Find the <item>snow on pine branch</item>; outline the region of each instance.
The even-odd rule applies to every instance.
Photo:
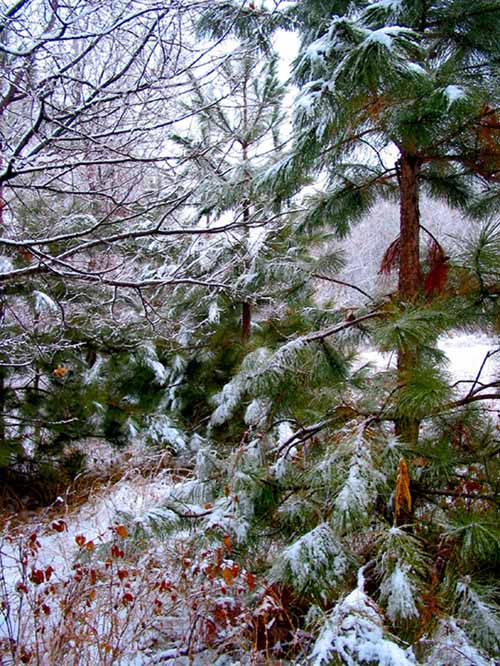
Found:
[[[375,664],[379,666],[416,666],[417,663],[411,651],[405,651],[393,641],[385,637],[382,611],[364,591],[364,579],[361,571],[357,588],[339,602],[326,617],[310,656],[311,666],[327,666],[333,663],[338,663],[347,666],[358,666],[362,664]]]
[[[425,545],[417,537],[402,529],[394,526],[381,532],[377,540],[378,550],[375,570],[381,581],[380,588],[380,599],[384,604],[387,616],[394,625],[399,621],[405,622],[418,617],[418,606],[426,590],[431,570],[431,564],[430,559],[425,551]]]
[[[451,663],[454,666],[495,666],[495,662],[484,655],[481,650],[472,644],[463,629],[459,627],[456,620],[452,618],[440,619],[437,632],[431,637],[426,636],[422,639],[422,643],[429,643],[433,647],[424,665],[425,666],[449,666]]]
[[[291,585],[302,594],[318,591],[323,594],[325,589],[325,580],[330,580],[333,585],[344,577],[349,567],[349,559],[344,550],[341,543],[327,523],[322,523],[309,532],[305,534],[292,544],[281,551],[278,555],[269,575],[271,581],[280,581]]]
[[[385,476],[374,454],[374,449],[382,447],[382,443],[367,430],[367,424],[355,422],[347,425],[341,432],[334,445],[327,452],[323,459],[311,471],[311,478],[317,482],[323,483],[327,482],[335,494],[333,523],[342,530],[365,523],[369,517],[371,508],[376,499],[379,485],[385,482]]]

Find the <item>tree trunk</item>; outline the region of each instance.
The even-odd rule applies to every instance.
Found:
[[[400,253],[399,276],[399,299],[404,302],[412,302],[416,300],[421,288],[421,272],[419,247],[420,241],[420,222],[418,176],[420,168],[420,160],[414,156],[403,153],[399,161],[400,187]]]
[[[252,316],[252,310],[251,303],[245,300],[242,304],[242,319],[241,336],[242,344],[245,345],[249,342],[251,332]],[[245,250],[247,253],[248,243],[248,225],[250,218],[250,204],[248,200],[245,200],[243,210],[244,232],[247,236],[247,240],[245,246]],[[248,256],[246,256],[244,262],[245,270],[248,270],[249,266]]]
[[[420,259],[420,221],[418,176],[421,164],[419,158],[407,153],[403,153],[398,161],[400,185],[400,247],[398,292],[400,302],[409,304],[416,301],[421,289],[422,279]],[[416,346],[414,349],[398,349],[397,369],[399,384],[405,384],[408,375],[417,364],[419,356],[419,350]],[[409,445],[418,443],[419,427],[418,419],[407,417],[398,419],[395,425],[398,436]]]
[[[248,253],[249,235],[249,226],[251,214],[251,202],[249,198],[251,175],[248,165],[249,155],[248,153],[250,144],[248,137],[248,128],[249,124],[248,115],[248,109],[247,88],[251,74],[248,62],[246,61],[244,71],[242,91],[243,98],[242,115],[242,134],[241,139],[242,159],[244,167],[246,196],[243,200],[243,233],[245,236],[245,247],[244,270],[248,270],[250,265]],[[250,302],[244,301],[242,304],[242,315],[241,338],[242,344],[247,345],[250,339],[252,320],[252,307]]]
[[[252,317],[251,304],[247,302],[242,302],[242,325],[241,334],[242,344],[245,345],[247,344],[250,338],[251,328],[251,321]]]

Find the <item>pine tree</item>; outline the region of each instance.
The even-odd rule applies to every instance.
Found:
[[[306,213],[291,220],[295,239],[326,230],[347,238],[350,226],[370,212],[380,196],[400,201],[400,234],[382,259],[383,271],[399,270],[397,293],[352,310],[295,301],[298,311],[277,313],[238,362],[213,400],[213,412],[197,455],[198,478],[187,488],[191,516],[199,514],[197,538],[215,545],[229,535],[238,563],[260,576],[262,599],[272,587],[299,628],[304,658],[318,664],[370,664],[493,663],[500,653],[496,634],[500,605],[497,582],[500,562],[498,511],[500,496],[497,425],[480,406],[485,399],[498,400],[498,381],[483,382],[482,373],[460,393],[447,375],[445,358],[436,345],[438,336],[462,326],[494,332],[498,326],[498,268],[500,255],[498,224],[490,219],[460,250],[444,250],[444,240],[428,233],[418,211],[420,191],[480,217],[495,198],[496,162],[499,145],[496,123],[498,35],[491,21],[500,11],[497,1],[470,5],[459,1],[416,3],[383,0],[379,2],[297,2],[278,19],[259,9],[264,34],[273,25],[300,26],[302,43],[294,74],[300,90],[294,110],[295,148],[262,178],[263,188],[282,201],[298,196],[305,184],[317,190],[303,199]],[[378,372],[355,364],[357,344],[367,337],[379,350],[398,353],[397,369]],[[238,18],[233,27],[241,35],[257,20],[250,7],[221,1],[211,11]],[[298,664],[304,661],[295,644],[274,642],[276,653]],[[165,508],[186,519],[186,497],[180,492]]]
[[[195,184],[195,222],[206,224],[207,230],[228,226],[228,233],[199,242],[199,251],[203,253],[204,245],[210,246],[210,252],[217,257],[219,268],[225,267],[223,274],[233,286],[233,301],[239,300],[241,311],[241,339],[244,345],[249,341],[252,323],[252,310],[269,289],[269,278],[263,274],[271,261],[278,266],[279,256],[270,257],[268,247],[272,237],[279,235],[283,227],[283,217],[276,211],[270,211],[266,199],[257,190],[255,183],[256,177],[280,149],[280,128],[283,119],[281,109],[284,91],[277,75],[277,55],[271,54],[262,61],[261,53],[247,40],[239,45],[217,71],[217,78],[208,89],[192,78],[195,95],[190,109],[200,108],[193,136],[182,135],[173,137],[187,155],[194,155],[194,160],[189,160],[185,177]],[[210,314],[212,318],[224,316],[219,305],[219,312]]]
[[[477,202],[497,179],[499,143],[497,115],[498,91],[495,81],[498,55],[497,40],[490,23],[496,24],[500,9],[496,2],[476,3],[453,2],[435,3],[396,2],[349,3],[349,9],[336,6],[326,9],[312,1],[310,15],[304,11],[308,2],[294,10],[301,22],[302,42],[294,73],[301,90],[295,107],[296,148],[279,173],[278,187],[291,187],[304,171],[319,174],[328,182],[325,191],[315,196],[303,224],[310,226],[327,225],[344,235],[348,226],[367,213],[380,195],[400,199],[400,234],[386,255],[382,269],[398,268],[398,299],[404,309],[444,291],[450,261],[437,239],[431,236],[427,262],[421,255],[421,230],[425,228],[420,218],[420,192],[463,208]],[[405,384],[414,369],[423,363],[417,346],[398,348],[399,382]],[[417,441],[419,419],[399,418],[398,427],[407,441]]]

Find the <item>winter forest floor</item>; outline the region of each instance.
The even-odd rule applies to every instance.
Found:
[[[0,632],[4,654],[0,659],[2,666],[31,662],[32,656],[39,655],[34,663],[55,666],[66,664],[96,666],[116,664],[239,664],[228,656],[214,662],[210,646],[220,649],[221,633],[215,623],[225,624],[224,639],[228,654],[248,638],[240,637],[238,625],[245,622],[244,595],[254,591],[255,581],[251,572],[241,570],[231,559],[231,542],[225,542],[219,549],[197,553],[187,551],[178,535],[175,540],[163,539],[155,523],[174,488],[190,483],[190,470],[169,468],[169,455],[132,447],[120,453],[95,446],[92,468],[51,506],[45,509],[14,511],[5,510],[0,518],[3,528],[0,540],[0,583],[4,604]],[[439,347],[448,355],[452,376],[474,381],[493,343],[485,336],[461,333],[443,338]],[[380,369],[393,362],[390,357],[366,349],[359,360]],[[498,363],[494,357],[487,359],[481,377],[484,382]],[[272,617],[272,597],[261,603],[263,617]],[[9,640],[23,646],[16,659],[8,654]],[[264,663],[286,663],[269,659]],[[206,578],[200,582],[200,571]],[[178,575],[179,562],[183,571]],[[217,570],[222,576],[211,575]]]

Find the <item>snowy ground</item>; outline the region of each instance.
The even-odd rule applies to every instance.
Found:
[[[500,344],[485,335],[463,334],[456,334],[443,337],[437,346],[447,355],[449,362],[449,370],[452,376],[456,381],[463,380],[475,380],[480,372],[481,382],[491,381],[500,373],[500,352],[488,358],[487,353],[498,348]],[[387,353],[383,354],[375,351],[364,351],[361,356],[362,362],[369,362],[375,368],[379,370],[386,368],[395,367],[396,359],[394,354]]]
[[[461,334],[463,335],[449,336],[442,340],[439,346],[447,355],[450,361],[450,370],[456,379],[475,379],[481,369],[481,366],[484,361],[484,367],[481,374],[482,381],[492,381],[498,373],[500,369],[500,353],[487,359],[487,354],[497,348],[498,343],[491,339],[485,336],[470,335]]]
[[[53,558],[72,559],[71,546],[68,553],[68,545],[73,543],[76,535],[85,534],[88,539],[95,539],[113,524],[117,511],[126,512],[137,518],[152,506],[159,504],[167,498],[172,489],[172,477],[168,470],[163,470],[156,475],[152,474],[146,478],[137,471],[130,472],[118,482],[104,487],[85,504],[76,510],[70,511],[62,507],[61,516],[67,523],[67,530],[60,534],[50,533],[42,537],[44,546]],[[450,361],[449,370],[455,380],[475,380],[484,364],[481,374],[481,382],[491,381],[500,370],[500,353],[487,359],[487,353],[496,348],[494,341],[484,336],[459,334],[442,339],[439,346],[447,355]],[[372,351],[365,351],[362,355],[362,361],[370,363],[379,370],[395,364],[395,358],[389,354],[382,354]]]
[[[58,519],[65,522],[64,531],[59,532],[51,527],[55,519],[43,523],[43,517],[32,517],[22,530],[26,534],[36,530],[41,547],[42,560],[37,562],[39,567],[52,566],[62,577],[66,571],[70,575],[78,548],[77,537],[84,534],[87,541],[104,541],[117,523],[117,512],[126,512],[139,521],[141,515],[167,499],[175,483],[172,473],[166,469],[145,477],[137,471],[130,472],[118,482],[101,487],[92,498],[81,507],[71,510],[61,502]],[[500,367],[500,353],[488,358],[488,353],[496,349],[495,341],[484,336],[457,334],[443,339],[439,346],[448,356],[450,363],[449,370],[455,380],[477,380],[479,375],[482,382],[492,381],[498,374]],[[10,542],[0,536],[0,553],[3,565],[4,586],[13,591],[19,579],[19,566],[15,542]],[[396,360],[388,354],[381,354],[366,350],[362,355],[362,361],[369,362],[377,369],[393,366]],[[0,638],[6,635],[6,627],[2,626],[0,617]],[[466,392],[471,387],[469,383],[463,385]]]

